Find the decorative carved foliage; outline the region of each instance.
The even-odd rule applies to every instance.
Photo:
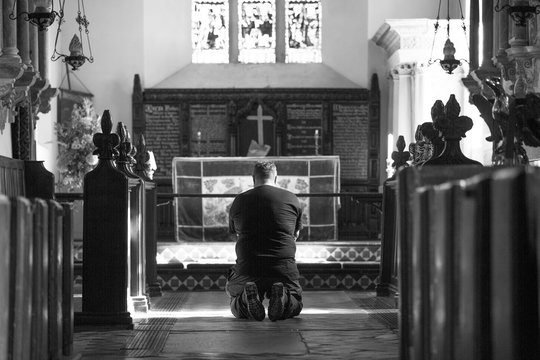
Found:
[[[114,160],[119,154],[117,148],[120,143],[120,138],[116,133],[111,133],[112,127],[112,123],[109,110],[105,110],[103,114],[101,119],[101,123],[102,133],[98,133],[93,136],[93,141],[97,148],[93,153],[93,154],[98,156],[100,160]]]
[[[392,152],[392,153],[391,157],[393,161],[392,166],[393,167],[397,170],[408,165],[407,161],[411,158],[411,155],[409,151],[404,151],[406,145],[404,139],[404,137],[400,135],[397,140],[396,145],[397,151]]]
[[[130,163],[130,154],[132,150],[132,145],[128,133],[127,129],[123,122],[118,122],[116,132],[119,137],[120,143],[118,148],[119,152],[119,155],[117,159],[118,162],[123,162]]]
[[[459,116],[461,108],[453,93],[446,104],[445,106],[440,99],[436,101],[431,110],[431,114],[434,126],[440,133],[444,140],[459,140],[464,137],[466,132],[472,129],[473,123],[472,118],[465,116]]]
[[[151,178],[150,159],[150,154],[146,146],[146,142],[143,134],[140,134],[137,149],[138,150],[135,156],[135,171],[138,175],[142,175],[147,178]]]
[[[442,139],[445,143],[444,149],[439,156],[433,156],[423,165],[449,165],[468,164],[481,165],[481,163],[466,157],[461,151],[459,141],[464,137],[466,132],[472,128],[473,124],[472,119],[466,116],[459,116],[461,108],[454,95],[452,94],[445,106],[440,99],[436,101],[431,110],[434,129],[438,131]]]

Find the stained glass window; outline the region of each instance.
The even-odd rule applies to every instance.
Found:
[[[192,63],[273,63],[277,62],[296,63],[318,63],[322,62],[321,49],[321,0],[192,0]],[[276,10],[276,2],[282,6]]]
[[[227,0],[213,1],[196,0],[192,2],[193,6],[192,13],[192,62],[197,63],[229,63],[229,9]]]
[[[315,62],[319,63],[322,61],[321,56],[321,0],[288,0],[286,3],[286,63],[311,63]]]
[[[239,20],[238,33],[239,63],[275,63],[275,58],[276,35],[275,26],[275,0],[239,0],[238,4]]]

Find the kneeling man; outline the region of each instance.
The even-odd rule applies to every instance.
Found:
[[[295,262],[296,243],[301,227],[302,210],[297,197],[292,193],[276,186],[277,172],[275,164],[271,162],[260,162],[254,165],[253,176],[254,188],[238,195],[233,202],[229,214],[229,226],[231,233],[237,234],[236,252],[237,258],[236,263],[229,272],[226,287],[230,300],[231,311],[235,317],[262,321],[266,315],[262,300],[269,298],[268,316],[271,321],[288,319],[297,315],[302,311],[302,291],[299,281],[299,273]]]

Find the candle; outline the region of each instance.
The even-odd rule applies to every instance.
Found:
[[[197,134],[197,152],[199,158],[201,155],[201,135],[202,137],[201,131],[198,131]]]
[[[318,155],[318,151],[319,143],[318,144],[319,136],[319,130],[317,129],[316,128],[314,136],[315,142],[315,154]]]

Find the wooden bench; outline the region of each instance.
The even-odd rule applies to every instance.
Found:
[[[401,359],[487,359],[540,359],[539,273],[540,247],[539,235],[540,169],[520,167],[502,169],[501,168],[457,167],[431,167],[406,169],[398,175],[398,205],[400,256],[400,301]]]
[[[61,204],[53,200],[54,192],[54,176],[44,168],[42,161],[24,161],[0,156],[0,229],[0,240],[2,252],[0,283],[1,288],[0,306],[8,311],[0,313],[0,359],[33,359],[71,357],[73,350],[73,312],[72,299],[73,269],[71,207],[67,204]]]

